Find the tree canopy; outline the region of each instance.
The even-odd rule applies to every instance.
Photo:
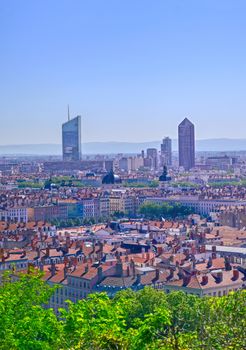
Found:
[[[146,218],[149,219],[158,219],[158,221],[161,217],[174,219],[175,218],[180,217],[184,217],[192,213],[191,209],[178,203],[170,204],[171,203],[166,203],[158,204],[150,202],[147,202],[140,206],[139,212]]]
[[[117,293],[114,298],[109,298],[106,293],[98,293],[90,295],[76,303],[68,302],[68,309],[60,309],[59,315],[55,315],[52,309],[48,308],[47,303],[55,289],[43,282],[39,273],[34,273],[27,275],[23,275],[17,280],[11,284],[8,276],[3,276],[0,291],[0,308],[1,312],[0,325],[0,349],[27,350],[37,350],[41,349],[50,350],[114,350],[149,350],[154,349],[169,350],[196,350],[200,349],[209,350],[213,349],[218,350],[246,349],[246,340],[244,331],[246,326],[246,290],[241,290],[219,298],[200,298],[194,295],[187,295],[182,292],[174,292],[169,294],[147,287],[137,292],[126,290]]]

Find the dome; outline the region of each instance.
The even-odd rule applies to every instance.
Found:
[[[112,170],[104,176],[102,180],[102,184],[111,184],[120,183],[122,182],[120,177],[119,176],[114,174],[113,170]]]
[[[167,168],[165,165],[163,168],[163,172],[161,176],[159,177],[159,181],[161,182],[170,181],[171,179],[172,178],[166,175],[168,175]]]

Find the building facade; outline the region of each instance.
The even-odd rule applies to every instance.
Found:
[[[172,141],[169,137],[165,137],[162,142],[161,147],[161,151],[162,165],[171,166],[172,164]]]
[[[81,158],[81,116],[78,116],[68,121],[62,125],[62,138],[63,156],[63,160],[66,161],[79,161]]]
[[[190,122],[186,117],[179,125],[178,128],[178,132],[179,154],[179,166],[184,168],[185,170],[189,170],[195,166],[195,135],[194,124]]]
[[[158,152],[156,148],[148,148],[147,151],[147,159],[149,162],[149,166],[154,169],[156,170],[158,166]]]

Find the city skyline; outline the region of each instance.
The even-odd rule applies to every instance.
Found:
[[[0,144],[58,143],[61,136],[59,125],[66,117],[66,104],[70,103],[72,115],[81,114],[86,132],[84,136],[85,142],[118,140],[123,141],[138,141],[162,139],[163,135],[169,135],[172,139],[176,138],[176,126],[186,115],[191,116],[197,127],[197,139],[214,138],[244,138],[246,104],[244,97],[246,76],[245,65],[246,52],[244,42],[246,27],[244,16],[246,5],[244,1],[210,1],[203,2],[191,1],[185,4],[178,1],[169,2],[157,1],[153,4],[141,1],[118,3],[111,1],[102,3],[98,1],[88,3],[77,1],[70,2],[66,1],[26,1],[22,3],[14,1],[1,3],[0,37],[2,45],[0,75],[1,73],[1,119]]]
[[[246,104],[244,93],[246,89],[245,0],[156,0],[92,1],[70,0],[1,0],[0,5],[1,78],[0,141],[0,267],[1,349],[92,350],[118,349],[133,350],[162,349],[246,349],[245,325],[246,319]]]

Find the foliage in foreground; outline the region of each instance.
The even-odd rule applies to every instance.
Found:
[[[231,349],[240,350],[246,348],[246,340],[244,331],[246,326],[246,291],[236,292],[220,298],[207,298],[201,299],[194,295],[187,295],[181,292],[175,292],[167,295],[149,287],[137,292],[126,290],[118,293],[112,300],[104,293],[90,295],[86,300],[81,300],[75,304],[68,302],[68,310],[60,309],[60,315],[58,319],[50,308],[45,307],[54,290],[42,281],[38,274],[22,276],[17,282],[9,283],[6,276],[0,289],[0,309],[1,313],[0,324],[0,349],[27,350],[56,350],[60,349],[111,350],[115,349],[128,350],[154,349],[169,350],[203,349],[210,350]]]

